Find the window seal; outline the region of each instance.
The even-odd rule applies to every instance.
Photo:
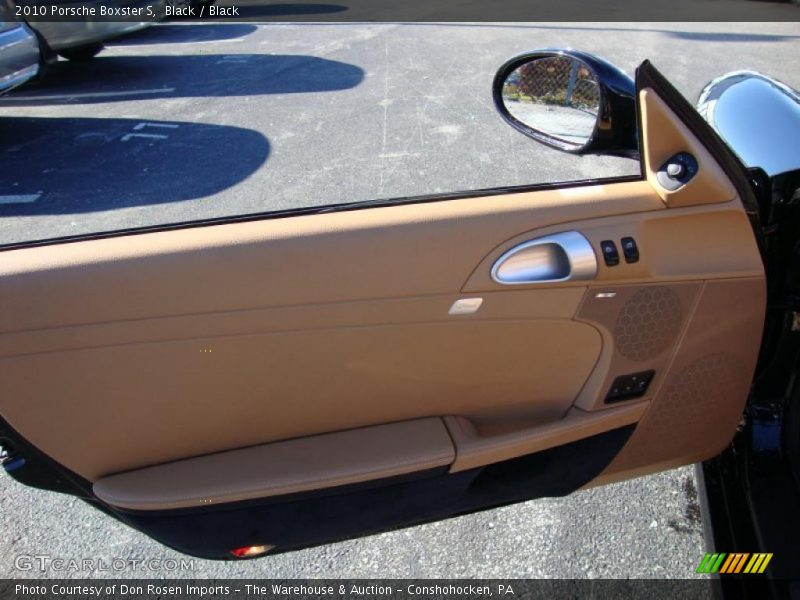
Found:
[[[531,184],[412,196],[373,200],[367,200],[329,205],[294,208],[282,210],[215,217],[196,220],[129,228],[35,240],[15,242],[0,245],[0,252],[52,245],[82,242],[103,239],[230,224],[304,216],[336,213],[387,207],[428,203],[482,197],[491,197],[533,192],[644,181],[643,174],[553,183]]]

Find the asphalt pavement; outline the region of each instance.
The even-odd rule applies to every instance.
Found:
[[[44,81],[0,98],[0,244],[302,206],[637,173],[637,164],[627,159],[570,156],[541,146],[505,125],[492,106],[490,91],[494,70],[512,55],[538,47],[569,46],[598,53],[630,73],[648,57],[693,102],[707,81],[730,70],[755,68],[800,89],[800,27],[795,23],[757,24],[426,24],[203,24],[168,22],[113,43],[90,64],[57,63]],[[704,552],[693,471],[685,468],[555,499],[545,499],[380,535],[247,562],[223,563],[196,560],[185,570],[94,572],[97,576],[310,577],[691,577]],[[0,475],[0,577],[88,575],[80,571],[25,569],[27,555],[63,558],[173,558],[179,556],[74,499],[25,488]]]
[[[0,195],[25,197],[26,203],[0,203],[0,242],[14,242],[304,206],[637,173],[635,161],[603,157],[575,157],[544,147],[513,130],[495,113],[490,92],[493,73],[508,57],[538,47],[570,46],[598,53],[630,73],[647,57],[693,101],[706,81],[729,70],[747,68],[764,71],[800,88],[800,69],[795,66],[800,32],[797,24],[615,24],[465,25],[328,24],[260,25],[241,23],[208,24],[168,22],[113,43],[90,64],[57,63],[45,80],[0,99]]]
[[[179,562],[187,557],[166,548],[71,497],[26,488],[4,475],[0,478],[0,578],[79,577],[140,578],[148,577],[269,578],[676,578],[692,577],[705,552],[693,469],[688,467],[635,480],[579,492],[564,498],[548,498],[382,534],[244,562],[224,562],[193,559],[188,565]],[[92,570],[73,570],[68,561],[95,560]],[[158,561],[152,565],[136,562],[144,561]]]

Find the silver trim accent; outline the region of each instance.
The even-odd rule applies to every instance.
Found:
[[[548,283],[572,280],[590,280],[596,276],[598,268],[596,255],[589,241],[578,231],[569,231],[542,237],[522,243],[504,253],[494,264],[491,271],[492,280],[503,285],[522,285],[534,283]]]
[[[472,314],[478,311],[483,302],[483,298],[464,298],[455,301],[449,310],[449,315],[457,315]]]

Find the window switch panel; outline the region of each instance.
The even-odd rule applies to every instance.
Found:
[[[645,395],[655,374],[654,370],[640,372],[619,376],[615,378],[605,399],[605,403],[610,403],[637,398],[641,397]]]

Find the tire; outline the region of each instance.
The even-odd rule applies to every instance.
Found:
[[[31,27],[29,23],[25,22],[34,34],[37,39],[39,50],[39,70],[36,76],[31,80],[30,84],[33,85],[43,80],[47,75],[52,65],[58,60],[58,56],[49,46],[47,42],[37,29]]]
[[[58,54],[64,58],[74,62],[85,62],[90,60],[96,56],[104,47],[100,42],[95,44],[91,44],[65,49],[58,51]]]

